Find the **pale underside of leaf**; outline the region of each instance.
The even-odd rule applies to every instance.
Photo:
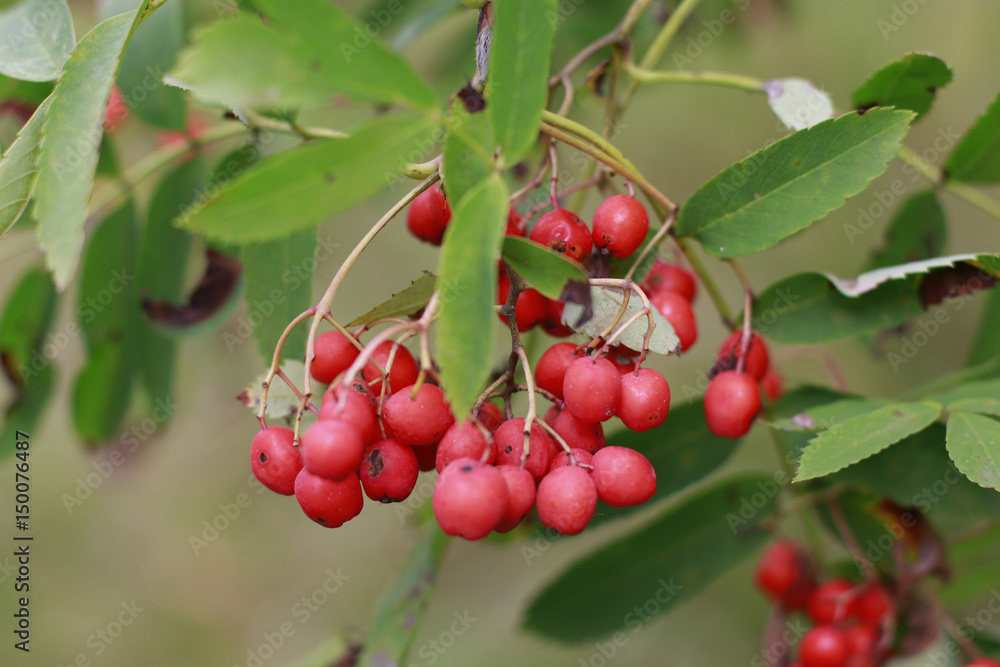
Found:
[[[623,302],[623,294],[621,290],[601,287],[591,287],[591,294],[593,309],[593,317],[581,326],[579,322],[584,313],[584,306],[568,302],[563,309],[562,323],[588,336],[595,337],[602,335],[618,316]],[[651,312],[655,323],[655,328],[649,342],[649,350],[658,354],[667,355],[678,350],[680,342],[672,326],[654,307]],[[637,351],[641,351],[648,328],[648,318],[644,315],[628,327],[615,341]],[[619,327],[643,308],[643,302],[633,294],[630,299],[626,310],[618,323]]]

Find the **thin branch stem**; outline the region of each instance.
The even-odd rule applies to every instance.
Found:
[[[931,183],[987,213],[995,219],[1000,220],[1000,202],[973,187],[963,183],[948,180],[942,170],[926,162],[914,151],[908,147],[902,146],[897,155],[900,160],[912,166]]]
[[[644,69],[629,61],[625,61],[625,70],[633,80],[643,83],[668,83],[695,84],[730,88],[748,92],[765,94],[765,82],[757,78],[724,72],[698,71],[664,71]]]

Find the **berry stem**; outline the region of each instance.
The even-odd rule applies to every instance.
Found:
[[[675,242],[687,261],[698,275],[720,315],[724,325],[728,329],[732,329],[733,316],[718,287],[702,262],[684,239],[679,237],[675,237]]]
[[[519,341],[513,352],[520,361],[523,370],[525,374],[525,381],[528,389],[527,393],[528,405],[528,409],[524,418],[524,441],[520,464],[522,468],[525,467],[527,459],[530,453],[530,446],[531,428],[534,422],[538,421],[534,379],[531,370],[529,361],[525,350]],[[511,384],[513,384],[513,377],[511,377]]]
[[[677,83],[698,84],[725,87],[761,94],[765,93],[764,87],[765,82],[757,78],[722,72],[700,71],[665,71],[645,69],[628,60],[624,64],[624,69],[633,80],[643,83]]]
[[[558,152],[556,144],[550,142],[549,149],[551,169],[550,184],[550,200],[551,204],[554,209],[559,209],[559,201],[557,193],[558,181]]]
[[[877,581],[877,575],[871,563],[865,556],[852,530],[846,520],[838,498],[827,499],[827,504],[833,521],[842,540],[864,573],[865,577],[869,582]]]
[[[671,229],[677,217],[677,210],[671,211],[667,218],[650,241],[641,251],[624,277],[631,280],[636,272],[648,255],[656,249]],[[632,191],[634,198],[634,191],[630,182],[627,181],[630,191]]]

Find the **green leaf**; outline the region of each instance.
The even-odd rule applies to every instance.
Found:
[[[494,309],[497,280],[496,258],[500,249],[506,223],[508,190],[502,177],[496,174],[472,189],[454,206],[452,219],[447,229],[441,254],[437,287],[442,293],[437,335],[437,360],[440,364],[442,383],[457,419],[464,419],[485,387],[493,362],[491,352],[494,348],[497,330]]]
[[[627,628],[633,634],[654,614],[671,611],[680,603],[693,597],[726,571],[754,553],[770,539],[768,533],[755,528],[756,523],[770,515],[776,507],[775,495],[762,492],[773,483],[769,476],[748,475],[724,480],[686,500],[640,530],[585,556],[563,571],[532,600],[522,621],[526,628],[550,638],[565,642],[576,642],[601,637]],[[763,499],[756,511],[747,517],[740,514],[744,503],[758,496]]]
[[[88,361],[76,379],[73,402],[75,430],[86,441],[92,443],[109,439],[115,434],[129,407],[133,382],[138,372],[137,347],[137,300],[135,296],[136,215],[134,204],[129,200],[120,209],[108,216],[94,232],[88,244],[83,262],[77,316],[87,345]]]
[[[408,317],[420,311],[426,306],[434,292],[437,277],[426,271],[423,276],[412,282],[411,286],[395,294],[389,299],[364,315],[354,319],[347,326],[352,327],[370,324],[381,319],[391,317]]]
[[[140,300],[165,301],[178,304],[184,298],[185,274],[189,259],[192,239],[188,233],[173,226],[172,221],[182,210],[197,198],[204,183],[206,169],[202,160],[198,158],[180,165],[166,175],[156,188],[149,205],[146,225],[142,236],[137,274],[137,287]],[[143,384],[151,400],[169,400],[174,396],[173,377],[177,351],[174,338],[165,334],[142,317],[138,326],[139,345],[142,351],[139,360]]]
[[[439,569],[451,540],[433,523],[426,529],[422,538],[410,553],[405,566],[396,578],[392,587],[382,599],[376,612],[372,628],[365,639],[363,651],[354,664],[361,666],[368,665],[407,665],[406,657],[420,627],[420,621],[430,603],[434,593]]]
[[[796,131],[811,127],[834,117],[833,101],[827,93],[819,89],[807,80],[799,78],[787,78],[768,81],[763,86],[763,91],[767,93],[769,106],[786,127]]]
[[[996,255],[961,254],[942,257],[938,257],[891,266],[886,266],[864,273],[853,279],[842,279],[830,274],[824,274],[831,283],[844,295],[854,297],[867,293],[886,282],[905,279],[911,276],[931,273],[936,269],[951,268],[963,263],[971,264],[988,273],[997,275],[997,268],[993,265],[997,260]]]
[[[267,158],[234,178],[225,189],[180,219],[180,224],[193,231],[221,241],[241,244],[278,239],[297,231],[314,227],[372,196],[391,183],[401,162],[408,162],[421,155],[419,148],[432,133],[433,123],[419,116],[393,114],[376,118],[345,139],[315,143]]]
[[[891,401],[858,397],[851,397],[816,406],[787,418],[773,422],[771,426],[780,430],[789,431],[820,431],[852,418],[868,414],[881,407],[888,405]]]
[[[16,79],[31,81],[46,81],[56,79],[63,71],[63,66],[75,43],[75,36],[69,7],[64,0],[27,0],[0,14],[0,73]]]
[[[965,400],[980,400],[985,399],[1000,400],[1000,380],[992,379],[964,383],[943,391],[932,394],[927,399],[940,403],[950,410],[954,403]]]
[[[868,413],[840,422],[821,432],[803,452],[798,470],[794,481],[802,481],[827,475],[871,456],[911,434],[921,431],[935,421],[940,414],[942,405],[923,401],[922,403],[901,403],[891,404]]]
[[[239,107],[246,106],[262,108],[329,106],[342,93],[361,100],[388,104],[397,103],[423,111],[435,111],[439,104],[428,85],[401,56],[370,37],[363,28],[335,4],[321,0],[299,0],[279,2],[262,1],[257,3],[264,14],[241,13],[231,20],[222,21],[196,32],[193,44],[183,51],[174,70],[169,75],[170,82],[190,90],[203,101]]]
[[[490,122],[490,116],[486,113],[468,114],[461,99],[455,98],[448,121],[448,133],[445,138],[443,154],[443,178],[448,196],[451,201],[459,201],[468,191],[487,178],[494,171],[493,148],[493,132]]]
[[[315,230],[304,230],[280,240],[243,246],[242,257],[246,288],[245,297],[250,315],[257,314],[261,323],[252,328],[263,359],[270,361],[278,341],[290,321],[312,306],[311,280],[316,264],[317,237]],[[306,329],[298,326],[285,341],[282,354],[286,358],[304,359],[306,346]]]
[[[944,171],[948,179],[967,182],[984,183],[993,183],[1000,182],[1000,92],[987,109],[967,131],[945,162]]]
[[[935,98],[937,89],[946,86],[952,79],[952,71],[943,61],[933,55],[912,53],[899,60],[885,66],[877,71],[852,94],[852,104],[855,109],[866,110],[875,107],[893,107],[915,111],[918,119],[929,110]]]
[[[147,122],[159,128],[171,130],[184,130],[186,126],[186,102],[184,92],[163,82],[164,75],[173,65],[178,53],[185,41],[184,3],[168,2],[161,6],[138,27],[126,50],[117,79],[117,83],[130,110]],[[101,5],[103,19],[135,8],[135,0],[109,0]]]
[[[33,380],[21,388],[16,398],[7,408],[3,427],[0,431],[0,462],[14,454],[16,450],[17,431],[26,432],[30,434],[38,424],[52,391],[54,380],[54,373],[51,366],[46,365],[36,372]],[[51,281],[46,274],[46,279],[51,285]]]
[[[275,381],[270,385],[265,418],[269,420],[291,419],[296,412],[300,404],[300,400],[289,386],[284,381]],[[260,409],[260,397],[263,383],[267,378],[268,372],[266,371],[257,376],[244,390],[237,398],[255,414]],[[281,363],[280,368],[288,377],[294,379],[303,377],[304,371],[304,364],[301,360],[289,359]]]
[[[989,415],[1000,416],[1000,400],[993,398],[970,398],[955,401],[948,406],[949,412],[956,411],[960,411],[977,413]]]
[[[505,236],[503,243],[503,259],[534,288],[550,299],[559,300],[563,298],[564,290],[573,282],[587,284],[588,277],[582,265],[547,247],[523,238],[512,236]]]
[[[566,303],[563,311],[562,323],[591,337],[601,336],[618,317],[623,301],[622,290],[600,287],[591,287],[590,291],[593,311],[593,317],[585,322],[581,327],[576,326],[584,314],[584,306],[574,303]],[[678,351],[680,342],[672,326],[654,307],[652,313],[655,327],[647,348],[652,352],[665,355]],[[615,341],[638,352],[642,350],[648,327],[648,317],[642,317],[629,326]],[[624,323],[643,308],[642,302],[633,295],[630,299],[625,312],[621,318],[619,324]]]
[[[914,262],[938,256],[943,252],[947,236],[947,225],[944,212],[939,203],[935,190],[928,189],[910,197],[901,204],[885,232],[885,241],[883,247],[873,255],[866,267],[866,271]]]
[[[25,211],[35,186],[38,170],[39,146],[42,138],[41,127],[45,120],[50,101],[47,99],[35,112],[29,120],[21,129],[17,138],[0,160],[0,239],[13,226]]]
[[[966,363],[966,367],[973,367],[1000,358],[1000,339],[997,335],[997,331],[1000,331],[1000,290],[994,289],[989,291],[985,297],[976,336],[974,340]]]
[[[770,247],[841,206],[847,197],[857,194],[886,169],[887,163],[896,154],[914,116],[911,112],[877,109],[864,114],[851,113],[795,133],[723,171],[700,188],[681,209],[676,228],[679,235],[697,237],[708,253],[720,257],[734,257],[755,253]]]
[[[54,287],[45,272],[38,269],[32,269],[25,274],[11,293],[0,322],[0,358],[5,371],[18,386],[25,386],[39,371],[41,366],[48,366],[48,359],[34,353],[41,347],[42,338],[51,326],[56,302]]]
[[[657,489],[650,502],[670,497],[706,477],[726,463],[741,441],[736,439],[718,437],[710,432],[705,419],[702,400],[692,402],[671,408],[667,424],[645,432],[634,432],[626,429],[617,431],[607,438],[607,445],[631,448],[641,453],[650,461],[657,473]],[[591,523],[592,526],[628,515],[643,508],[643,506],[623,507],[610,507],[601,503]]]
[[[956,410],[950,414],[947,424],[947,437],[946,442],[948,453],[958,469],[969,479],[983,487],[991,489],[1000,489],[1000,423],[990,417]]]
[[[113,17],[99,24],[81,39],[65,64],[65,71],[54,88],[46,120],[43,126],[38,179],[35,187],[37,231],[40,247],[46,253],[48,265],[60,290],[65,289],[76,270],[84,241],[84,226],[87,215],[87,202],[92,190],[101,138],[101,128],[107,103],[120,59],[138,17],[149,0],[138,10]]]
[[[755,299],[753,308],[755,329],[777,342],[805,344],[819,343],[854,338],[901,324],[911,317],[919,315],[924,312],[913,285],[905,281],[892,281],[877,289],[857,297],[849,297],[839,292],[826,276],[814,273],[804,273],[791,276],[769,287]]]
[[[501,148],[505,165],[512,166],[522,159],[536,142],[541,122],[542,113],[548,98],[548,81],[555,28],[556,0],[505,0],[494,5],[493,35],[488,75],[488,111],[491,115],[497,143]]]
[[[946,433],[944,424],[935,423],[929,427],[858,463],[823,479],[830,484],[847,483],[864,489],[880,497],[889,497],[903,507],[913,506],[925,513],[944,513],[961,517],[988,517],[1000,512],[1000,496],[969,481],[956,469],[944,446]]]

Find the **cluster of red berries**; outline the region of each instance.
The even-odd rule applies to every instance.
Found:
[[[495,530],[502,533],[513,529],[536,506],[541,523],[565,534],[580,533],[593,517],[598,499],[616,507],[643,503],[656,492],[654,467],[640,453],[624,447],[606,447],[600,423],[618,413],[626,423],[644,431],[663,422],[669,406],[669,389],[661,374],[646,368],[620,377],[617,368],[606,359],[569,355],[578,363],[561,371],[559,396],[568,395],[563,406],[550,414],[551,427],[571,448],[565,452],[539,424],[531,424],[528,456],[524,458],[524,418],[507,418],[492,401],[479,405],[473,419],[457,424],[443,391],[428,379],[418,385],[417,363],[408,349],[389,342],[377,346],[360,374],[345,387],[341,376],[357,359],[360,349],[346,334],[334,330],[317,337],[311,373],[317,381],[334,383],[324,394],[317,421],[303,432],[300,447],[295,447],[293,430],[283,427],[267,427],[256,435],[251,450],[251,465],[259,481],[277,493],[295,496],[306,515],[326,527],[337,527],[361,513],[364,495],[379,502],[401,502],[411,494],[420,471],[438,470],[432,508],[444,532],[476,540]],[[382,390],[383,377],[373,362],[388,370],[388,385]],[[550,364],[543,372],[551,382],[555,376]],[[593,400],[595,394],[605,399],[599,404]]]
[[[799,640],[797,662],[791,667],[875,667],[884,663],[892,656],[894,633],[899,624],[896,601],[890,589],[879,582],[853,582],[844,578],[831,578],[824,581],[817,580],[811,560],[806,552],[790,541],[775,541],[764,551],[755,571],[755,582],[761,592],[788,612],[803,612],[814,625]],[[987,658],[978,658],[968,663],[968,667],[1000,667],[1000,662]]]

